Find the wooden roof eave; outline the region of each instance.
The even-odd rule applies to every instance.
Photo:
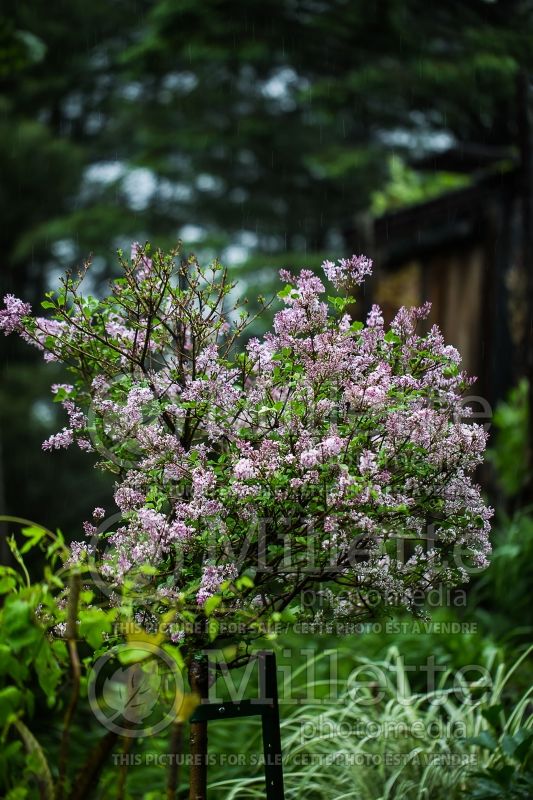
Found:
[[[448,192],[436,198],[401,209],[388,212],[377,217],[366,219],[363,223],[372,240],[371,249],[382,265],[392,266],[408,257],[414,257],[426,251],[472,237],[478,233],[479,225],[498,201],[508,200],[509,194],[515,192],[518,185],[519,169],[515,167],[505,171],[487,174],[469,186]]]

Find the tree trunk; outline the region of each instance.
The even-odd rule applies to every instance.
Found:
[[[171,758],[168,775],[167,786],[167,800],[176,800],[179,786],[180,768],[180,762],[183,752],[183,744],[182,740],[183,730],[183,723],[179,721],[173,723],[171,731],[171,737],[169,754]]]
[[[207,800],[207,746],[208,742],[207,729],[207,722],[193,722],[190,726],[190,751],[191,759],[189,793],[189,800]],[[208,694],[208,666],[207,659],[203,657],[199,659],[194,659],[190,662],[188,674],[191,691],[197,694],[202,698],[206,698]]]

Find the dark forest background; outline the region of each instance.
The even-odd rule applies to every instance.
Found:
[[[419,0],[230,0],[74,0],[53,2],[4,0],[0,20],[0,252],[1,288],[37,305],[44,291],[56,284],[62,271],[92,255],[91,283],[97,293],[115,269],[115,250],[139,239],[167,248],[180,238],[203,259],[219,255],[243,286],[268,293],[274,288],[278,266],[318,265],[322,257],[347,255],[357,247],[356,222],[363,213],[378,214],[432,197],[469,179],[450,170],[420,171],[417,165],[450,148],[473,147],[511,154],[520,134],[516,98],[517,77],[533,70],[533,4],[522,0],[450,0],[433,4]],[[80,452],[42,453],[40,443],[63,424],[47,387],[62,376],[24,344],[2,337],[0,355],[0,512],[24,516],[76,537],[94,505],[105,505],[111,489]]]

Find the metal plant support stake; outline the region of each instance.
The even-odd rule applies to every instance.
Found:
[[[258,657],[259,685],[259,698],[219,703],[211,703],[203,701],[196,709],[191,718],[191,722],[205,722],[231,718],[257,716],[261,716],[267,800],[284,800],[283,776],[279,711],[277,684],[277,671],[275,654],[271,652],[259,652]]]

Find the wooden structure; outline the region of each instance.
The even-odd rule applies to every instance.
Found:
[[[225,719],[257,716],[261,718],[262,727],[265,783],[265,800],[284,800],[284,790],[277,678],[276,658],[274,652],[258,652],[257,656],[259,675],[259,697],[237,701],[225,701],[221,703],[212,703],[203,699],[191,718],[191,722],[205,723]]]
[[[467,187],[452,191],[434,199],[375,217],[360,218],[355,237],[358,247],[374,259],[375,273],[365,304],[378,302],[389,320],[401,305],[419,305],[426,300],[432,301],[432,310],[429,325],[437,323],[442,330],[447,343],[454,344],[462,355],[464,368],[479,378],[472,392],[485,398],[493,405],[503,396],[520,372],[520,348],[526,312],[523,307],[526,292],[523,286],[521,223],[523,203],[520,160],[511,153],[480,148],[461,148],[443,153],[416,167],[426,169],[468,172],[472,181]]]

